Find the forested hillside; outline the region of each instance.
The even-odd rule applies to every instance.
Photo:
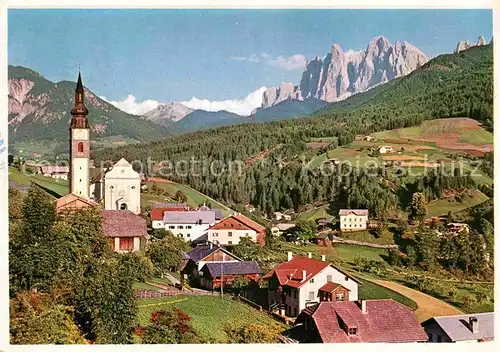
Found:
[[[97,152],[95,156],[97,160],[118,160],[122,155],[130,160],[142,160],[145,166],[149,156],[155,161],[168,160],[173,163],[193,158],[208,165],[215,160],[228,164],[237,159],[244,164],[241,175],[225,170],[216,176],[198,166],[190,169],[184,164],[186,172],[178,172],[168,176],[172,180],[184,183],[212,197],[230,204],[250,203],[267,212],[290,208],[299,209],[302,205],[319,202],[335,201],[353,206],[366,206],[379,215],[404,207],[406,183],[412,181],[390,174],[380,177],[369,177],[361,172],[342,177],[331,177],[339,174],[343,170],[338,169],[322,176],[315,167],[303,167],[302,156],[308,158],[318,155],[308,150],[307,144],[313,138],[332,138],[339,147],[351,143],[357,134],[369,134],[377,131],[418,125],[425,120],[450,117],[469,116],[483,123],[486,128],[492,129],[493,85],[493,50],[491,45],[475,47],[457,54],[442,55],[430,61],[409,75],[398,79],[324,108],[313,117],[291,120],[230,126],[172,137],[161,141],[152,142],[139,148],[131,146]],[[472,183],[465,174],[452,181],[461,187],[471,187]],[[251,158],[267,150],[267,157],[252,163],[244,163]],[[432,187],[438,191],[442,188],[437,180]],[[441,179],[439,170],[434,177]]]

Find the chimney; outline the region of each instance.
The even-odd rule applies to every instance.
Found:
[[[321,259],[323,262],[326,261],[326,255],[322,255],[321,258]]]
[[[310,260],[312,257],[312,256],[311,252],[309,252],[308,251],[307,256]]]
[[[470,329],[472,332],[472,333],[477,334],[479,331],[479,323],[476,317],[472,316],[473,317],[469,317],[469,321]]]
[[[306,280],[307,275],[306,270],[302,270],[302,281]]]
[[[362,313],[366,313],[367,311],[366,304],[366,300],[361,300],[360,303],[361,303],[361,307]]]
[[[291,261],[293,257],[293,253],[291,252],[287,252],[287,261]]]

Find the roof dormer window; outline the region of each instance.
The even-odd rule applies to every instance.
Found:
[[[351,336],[357,335],[357,328],[353,327],[355,328],[348,328],[348,335]]]

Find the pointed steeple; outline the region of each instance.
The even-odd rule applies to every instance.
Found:
[[[71,120],[71,128],[89,128],[88,119],[87,120],[88,110],[84,103],[84,90],[80,71],[78,75],[77,85],[75,91],[75,103],[71,113],[74,116]]]
[[[83,93],[83,86],[82,82],[81,75],[80,71],[79,71],[77,83],[77,86],[75,92],[80,93],[80,92]]]

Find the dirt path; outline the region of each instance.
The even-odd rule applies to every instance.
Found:
[[[417,310],[415,312],[416,317],[419,322],[422,322],[433,316],[441,316],[463,314],[460,310],[436,298],[421,292],[393,282],[380,280],[374,280],[375,283],[393,290],[413,300],[418,306]]]

